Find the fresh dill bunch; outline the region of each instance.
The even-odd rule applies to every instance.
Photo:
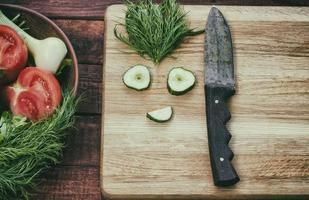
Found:
[[[194,36],[202,33],[205,31],[194,31],[194,29],[190,29],[186,16],[187,16],[182,7],[174,0],[165,0],[160,4],[156,4],[151,0],[139,0],[136,2],[129,0],[124,0],[124,2],[127,7],[124,23],[117,23],[114,29],[114,34],[116,38],[125,43],[132,49],[136,51],[139,55],[145,58],[147,56],[156,64],[160,63],[164,58],[175,50],[183,41],[186,36]],[[118,30],[118,26],[122,26],[126,29],[126,34],[120,33]]]
[[[74,123],[74,116],[80,98],[75,97],[72,91],[65,91],[63,94],[63,99],[62,104],[58,107],[53,115],[48,119],[37,122],[32,122],[28,121],[24,118],[14,116],[10,113],[6,112],[2,113],[0,120],[0,199],[29,199],[29,195],[28,190],[34,187],[37,182],[38,176],[44,171],[53,165],[58,163],[61,156],[64,145],[64,138],[67,134],[69,129],[73,127]]]

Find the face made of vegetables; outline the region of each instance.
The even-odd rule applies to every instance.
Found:
[[[196,78],[193,72],[182,67],[176,67],[171,69],[168,75],[167,84],[167,88],[170,94],[178,96],[185,94],[194,88],[196,82]],[[122,77],[123,82],[126,87],[138,91],[142,91],[150,88],[152,78],[151,77],[151,73],[148,67],[139,64],[131,67],[126,71],[124,73]],[[149,112],[146,115],[149,119],[159,123],[167,122],[171,119],[174,112],[172,106],[167,106],[167,107]]]

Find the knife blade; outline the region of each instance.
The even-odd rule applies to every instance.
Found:
[[[237,183],[240,179],[231,162],[234,155],[228,145],[231,138],[231,135],[225,126],[227,121],[232,117],[224,102],[235,93],[235,81],[233,59],[233,51],[231,34],[228,25],[221,12],[215,7],[211,8],[207,21],[205,35],[205,53],[204,57],[205,71],[205,83],[204,87],[205,91],[208,140],[210,159],[214,183],[217,186],[229,186]]]

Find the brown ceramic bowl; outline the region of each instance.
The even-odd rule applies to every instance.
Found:
[[[62,87],[68,87],[73,89],[76,94],[78,83],[78,64],[75,52],[69,40],[62,30],[53,22],[49,19],[41,14],[37,12],[24,7],[8,4],[0,4],[0,9],[5,15],[11,19],[15,17],[17,14],[21,14],[20,21],[25,21],[26,23],[24,26],[30,29],[26,31],[32,36],[38,39],[43,39],[47,37],[51,37],[51,36],[60,38],[66,44],[68,51],[66,58],[71,58],[73,61],[73,67],[67,68],[64,71],[59,77]]]

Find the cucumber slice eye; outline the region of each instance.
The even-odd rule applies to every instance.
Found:
[[[147,89],[150,85],[151,81],[151,76],[150,72],[148,68],[142,65],[136,65],[127,70],[124,74],[122,79],[123,79],[124,84],[129,88],[139,91]]]
[[[195,86],[196,80],[195,75],[190,71],[181,67],[176,67],[178,68],[174,68],[169,72],[168,77],[167,85],[168,87],[168,91],[173,95],[182,95],[186,93],[191,90]]]
[[[149,112],[148,112],[146,116],[153,121],[158,122],[160,123],[169,121],[172,118],[173,114],[173,110],[171,106],[170,106],[157,110]]]

